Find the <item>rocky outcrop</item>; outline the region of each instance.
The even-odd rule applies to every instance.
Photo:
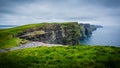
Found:
[[[79,44],[79,40],[80,32],[78,27],[79,27],[77,22],[73,22],[71,23],[61,23],[63,24],[57,23],[48,23],[43,27],[31,28],[24,31],[18,34],[17,36],[20,38],[32,41],[38,41],[46,43],[62,44],[67,45],[75,45]]]
[[[92,33],[92,28],[90,24],[86,24],[80,23],[79,25],[80,29],[80,33],[81,33],[80,39],[84,39],[83,38],[91,35]]]
[[[89,24],[79,24],[76,22],[70,22],[68,23],[44,23],[44,26],[40,26],[32,28],[27,29],[22,32],[18,34],[17,33],[17,37],[22,38],[20,39],[25,39],[31,41],[38,41],[46,43],[55,44],[71,45],[75,45],[79,44],[79,39],[82,39],[90,35],[91,35],[93,30],[96,29],[95,27],[93,28],[94,27]]]

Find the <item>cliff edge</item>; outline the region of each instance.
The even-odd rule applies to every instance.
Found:
[[[41,23],[46,25],[42,26],[38,27],[40,26],[36,27],[27,29],[22,32],[18,34],[17,33],[17,37],[22,38],[20,39],[25,39],[31,41],[38,41],[46,43],[55,44],[71,45],[75,45],[79,44],[79,39],[83,38],[92,34],[93,29],[91,25],[89,24],[79,24],[76,22],[68,22],[66,23]]]

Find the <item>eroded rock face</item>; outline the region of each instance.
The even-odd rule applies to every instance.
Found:
[[[86,35],[91,35],[92,33],[92,29],[90,24],[84,24],[85,32]]]
[[[17,36],[20,38],[32,41],[38,41],[48,43],[60,44],[69,45],[75,45],[79,44],[79,42],[80,32],[79,27],[77,22],[72,22],[74,23],[61,23],[63,24],[57,23],[50,23],[45,25],[47,26],[34,28],[28,29],[26,30],[21,33],[20,32]]]
[[[80,31],[80,35],[81,33],[80,39],[82,39],[88,36],[92,35],[93,28],[90,24],[86,24],[80,23],[79,25]]]
[[[40,27],[36,27],[28,29],[25,30],[17,35],[19,38],[25,39],[31,41],[38,41],[46,43],[56,44],[71,45],[75,45],[79,44],[79,40],[82,39],[83,39],[88,36],[91,35],[93,30],[97,28],[96,27],[89,24],[79,24],[76,22],[72,22],[70,23],[48,23],[44,25],[46,26]]]

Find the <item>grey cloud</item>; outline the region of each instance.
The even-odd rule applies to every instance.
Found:
[[[100,24],[101,22],[105,22],[101,24],[107,24],[115,22],[115,21],[118,22],[119,21],[120,11],[120,1],[118,0],[0,0],[0,24],[12,24],[10,23],[17,24],[23,24],[39,22],[48,21],[86,21],[91,22],[89,21]],[[119,23],[115,23],[117,24]]]
[[[92,4],[101,6],[105,7],[116,8],[120,7],[120,0],[84,0],[85,3],[86,2],[88,4]],[[78,1],[81,2],[81,0]],[[82,1],[83,1],[83,0],[82,0]]]

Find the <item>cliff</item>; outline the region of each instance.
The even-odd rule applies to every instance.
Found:
[[[31,41],[39,41],[47,43],[61,44],[66,45],[75,45],[79,44],[79,40],[80,34],[79,27],[77,22],[72,22],[68,23],[46,23],[44,27],[36,27],[25,30],[22,32],[18,34],[17,33],[17,37]]]
[[[62,23],[44,23],[36,24],[32,24],[21,26],[16,27],[7,29],[1,29],[0,32],[0,49],[9,48],[16,46],[20,46],[18,45],[23,44],[27,42],[28,41],[38,41],[46,43],[60,44],[67,45],[75,45],[79,44],[80,39],[84,39],[86,37],[91,35],[93,30],[97,28],[96,27],[95,25],[93,26],[89,24],[79,24],[76,22],[62,22],[64,23],[60,22]]]
[[[58,44],[69,45],[75,45],[79,44],[79,39],[82,39],[86,37],[91,35],[93,30],[92,26],[89,24],[79,24],[76,22],[67,22],[69,23],[42,23],[42,25],[44,24],[44,26],[38,26],[36,27],[27,29],[22,32],[18,34],[17,33],[17,37],[22,38],[20,39],[25,39],[31,41],[38,41],[46,43]]]
[[[80,23],[79,25],[80,31],[80,35],[81,33],[80,39],[84,39],[83,38],[91,35],[93,30],[93,28],[90,24],[86,24]]]
[[[94,30],[92,25],[88,24],[81,24],[83,23],[78,24],[77,22],[69,22],[65,23],[42,23],[41,25],[45,24],[43,25],[45,26],[39,26],[31,28],[25,30],[20,33],[17,34],[17,38],[18,37],[22,39],[25,39],[31,41],[38,41],[46,43],[58,44],[69,45],[75,45],[79,44],[79,39],[83,39],[83,38],[91,35],[93,30]]]

